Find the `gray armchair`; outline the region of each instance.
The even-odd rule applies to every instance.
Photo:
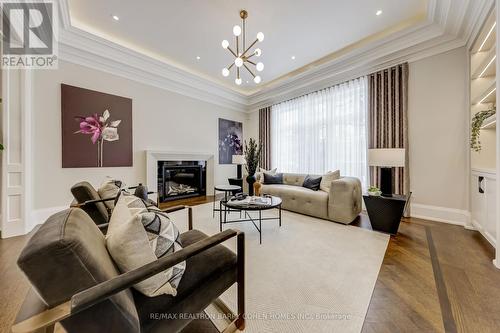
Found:
[[[107,224],[112,212],[108,209],[104,203],[108,201],[115,201],[119,197],[102,198],[92,185],[86,181],[77,183],[71,187],[71,192],[74,198],[73,202],[71,203],[71,207],[76,208],[80,208],[86,212],[99,227],[103,228],[103,225]],[[158,204],[148,198],[147,204],[151,206],[155,206]],[[125,190],[137,189],[135,187],[130,187]],[[155,192],[148,192],[149,195]]]
[[[36,293],[30,292],[20,311],[16,323],[12,328],[12,332],[50,332],[58,321],[68,333],[79,332],[179,332],[192,323],[193,318],[204,310],[209,304],[214,303],[231,317],[230,330],[244,329],[244,234],[233,230],[228,230],[210,237],[197,230],[192,230],[192,210],[188,207],[189,231],[180,235],[184,248],[179,251],[121,275],[106,250],[104,235],[84,211],[77,208],[72,208],[51,216],[30,239],[18,259],[19,266],[31,283]],[[176,296],[166,295],[147,297],[135,291],[132,286],[184,260],[187,262],[185,273],[178,287]],[[236,282],[238,289],[238,314],[231,313],[218,297]],[[233,237],[237,237],[237,255],[220,243]],[[187,207],[176,207],[172,210],[184,209]]]

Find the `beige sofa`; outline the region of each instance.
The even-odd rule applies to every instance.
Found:
[[[345,224],[351,223],[360,213],[362,209],[362,192],[360,179],[349,177],[345,177],[332,181],[330,191],[326,192],[322,190],[314,191],[308,188],[302,187],[306,174],[297,174],[283,173],[283,184],[276,185],[266,184],[262,184],[260,190],[260,194],[266,194],[280,197],[283,201],[282,208],[291,211],[328,220]]]

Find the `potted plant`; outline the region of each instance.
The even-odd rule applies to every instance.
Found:
[[[487,110],[478,112],[473,116],[471,124],[471,136],[470,143],[471,149],[477,152],[481,152],[481,143],[479,140],[480,135],[480,131],[484,121],[485,120],[490,117],[496,113],[496,109]]]
[[[254,195],[254,190],[253,185],[256,180],[255,174],[257,170],[259,163],[261,153],[262,149],[262,144],[257,144],[256,139],[250,138],[248,143],[245,141],[244,153],[246,162],[246,168],[248,175],[246,179],[249,186],[249,195],[252,196]]]
[[[381,191],[378,187],[370,186],[368,189],[368,194],[371,196],[381,196],[382,192]]]

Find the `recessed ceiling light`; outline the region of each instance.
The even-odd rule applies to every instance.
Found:
[[[247,79],[246,83],[248,84],[249,82]]]
[[[291,59],[294,60],[297,58],[295,56],[291,56]]]
[[[112,15],[112,17],[115,21],[119,21],[121,19],[116,15]]]
[[[199,60],[202,58],[199,56],[197,56],[196,59]]]
[[[377,10],[376,15],[379,16],[384,12],[381,10]]]

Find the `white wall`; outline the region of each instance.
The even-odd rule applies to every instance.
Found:
[[[438,217],[442,214],[441,219],[448,220],[452,218],[458,223],[463,223],[469,209],[468,198],[468,158],[469,154],[467,121],[469,114],[467,95],[468,88],[467,65],[467,53],[465,48],[460,48],[448,52],[410,63],[409,70],[409,137],[411,189],[413,193],[414,208],[411,214],[426,217]],[[447,208],[440,211],[434,207]]]
[[[236,177],[236,167],[232,165],[218,165],[217,140],[218,117],[245,122],[246,114],[231,110],[113,75],[66,62],[60,61],[58,70],[37,70],[34,79],[34,94],[33,109],[34,116],[33,149],[34,153],[33,178],[34,185],[33,204],[35,210],[49,211],[53,207],[67,206],[73,200],[69,189],[73,184],[81,180],[87,180],[97,186],[107,175],[122,179],[128,184],[135,184],[146,180],[146,149],[183,152],[210,153],[215,156],[215,183],[226,183],[228,177]],[[133,167],[115,168],[79,168],[63,169],[61,158],[61,112],[60,83],[72,85],[131,98],[133,102]]]

